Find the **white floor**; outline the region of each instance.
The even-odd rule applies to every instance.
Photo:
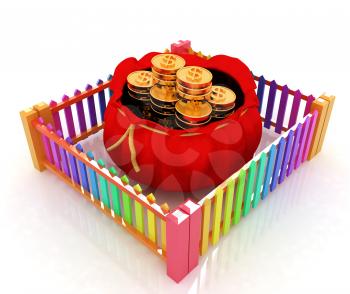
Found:
[[[349,46],[346,29],[349,25],[347,1],[293,1],[280,7],[270,0],[255,3],[230,1],[221,7],[218,0],[212,5],[190,2],[173,4],[167,3],[167,14],[162,13],[165,1],[151,5],[149,1],[137,3],[114,1],[114,9],[104,1],[89,3],[57,3],[52,6],[37,0],[28,2],[9,1],[0,5],[1,46],[0,50],[1,112],[0,177],[1,181],[0,204],[0,293],[233,293],[350,293],[349,273],[350,255],[350,171],[348,130],[349,102]],[[151,49],[161,51],[173,41],[182,38],[192,38],[194,48],[213,55],[223,52],[244,59],[257,74],[264,73],[267,78],[276,78],[278,82],[318,95],[324,91],[338,96],[322,152],[313,160],[303,165],[242,221],[201,260],[199,266],[180,284],[175,284],[166,276],[164,263],[49,172],[40,173],[33,169],[18,113],[22,109],[42,100],[59,99],[64,92],[71,94],[77,86],[82,89],[87,81],[94,81],[113,71],[115,64],[128,56],[140,56]],[[170,18],[176,25],[158,26]],[[181,14],[192,23],[176,21]],[[140,33],[140,28],[145,28],[147,33]],[[201,23],[203,17],[211,21]]]

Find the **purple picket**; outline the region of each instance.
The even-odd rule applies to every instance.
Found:
[[[75,183],[78,183],[76,184],[80,185],[80,180],[77,165],[77,161],[75,157],[70,153],[68,153],[68,156],[70,164],[71,169],[72,177]],[[73,142],[71,138],[69,137],[67,137],[66,140],[70,145],[73,145]]]
[[[61,120],[60,119],[59,112],[53,112],[52,115],[53,116],[54,126],[56,130],[62,130]],[[51,109],[52,108],[56,106],[57,106],[57,102],[53,100],[52,99],[49,105]]]
[[[304,151],[305,145],[306,140],[309,128],[310,118],[311,117],[307,117],[304,122],[303,125],[300,142],[300,147],[299,147],[296,159],[296,161],[294,169],[296,169],[300,166],[302,159]]]
[[[267,106],[264,122],[264,127],[269,129],[271,125],[271,120],[273,112],[276,94],[277,86],[276,82],[273,80],[270,84]]]
[[[93,127],[97,125],[96,110],[95,106],[94,97],[93,95],[92,95],[87,98],[88,104],[89,113],[91,125],[91,127]],[[88,91],[92,89],[92,86],[88,84],[86,87],[86,91]]]
[[[69,166],[67,155],[67,153],[65,149],[60,146],[59,145],[59,150],[61,158],[62,168],[65,174],[69,177],[71,176]],[[56,133],[59,137],[63,139],[63,135],[61,130],[58,130]]]
[[[300,103],[302,93],[301,95],[301,93],[298,89],[296,92],[295,90],[293,101],[290,117],[289,121],[288,128],[292,127],[296,122],[298,115]]]
[[[287,173],[287,177],[291,174],[294,168],[296,157],[296,156],[300,141],[300,136],[302,127],[301,123],[299,123],[295,131],[294,142],[293,140],[293,145],[290,158],[288,165]]]
[[[71,106],[67,106],[64,110],[66,120],[68,131],[69,137],[71,137],[72,138],[76,136],[74,124],[72,113]],[[69,100],[69,97],[66,95],[64,95],[62,99],[63,102],[65,102]]]
[[[283,154],[285,150],[285,139],[286,138],[282,137],[279,142],[278,145],[278,149],[276,157],[275,164],[272,177],[270,188],[270,191],[272,191],[276,188],[277,184],[277,182],[281,167]]]
[[[314,96],[310,95],[307,98],[306,106],[305,107],[304,116],[306,116],[309,112],[310,114],[310,110],[312,102],[315,100]]]
[[[60,158],[60,154],[58,145],[52,140],[50,138],[50,144],[53,157],[55,166],[59,170],[61,170]],[[54,132],[54,128],[53,127],[51,123],[47,124],[47,128],[50,132]]]
[[[76,103],[76,107],[77,111],[79,125],[80,133],[86,132],[87,128],[86,126],[85,115],[83,104],[83,103],[84,102],[80,101]],[[81,91],[77,89],[76,89],[74,93],[74,96],[80,95],[81,93]]]
[[[280,185],[284,180],[286,173],[289,160],[292,147],[293,139],[294,135],[294,131],[293,130],[289,130],[287,137],[287,141],[283,158],[280,174],[278,182]]]
[[[307,158],[311,144],[316,123],[318,115],[318,111],[314,111],[314,112],[311,119],[309,130],[307,137],[306,143],[306,147],[304,150],[303,159],[302,157],[302,162],[304,162]]]
[[[51,150],[50,141],[45,135],[41,135],[42,141],[44,146],[45,156],[46,154],[46,159],[52,164],[54,164],[54,161]],[[43,125],[45,124],[44,120],[41,116],[38,120],[39,123]]]
[[[263,99],[265,87],[265,80],[264,76],[260,76],[259,79],[259,81],[257,91],[257,95],[259,102],[259,113],[261,113],[262,103],[263,105]]]
[[[100,90],[102,91],[98,92],[98,96],[100,109],[101,121],[104,121],[104,115],[106,107],[106,103],[105,94],[104,90]],[[103,82],[100,78],[97,82],[97,86],[98,86],[104,83]]]
[[[275,130],[275,132],[280,134],[282,130],[283,126],[284,119],[285,115],[286,108],[288,97],[288,92],[289,90],[287,85],[284,85],[282,89],[281,98],[278,112]]]

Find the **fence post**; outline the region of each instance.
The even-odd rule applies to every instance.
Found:
[[[171,278],[178,283],[188,274],[189,270],[189,262],[188,253],[189,247],[190,225],[190,219],[188,215],[179,209],[177,209],[166,216],[166,233],[167,255],[167,275]]]
[[[318,115],[314,132],[308,157],[308,160],[310,160],[317,154],[321,151],[323,144],[328,125],[335,99],[335,96],[330,96],[322,95],[313,101],[310,109],[310,113],[312,113],[316,110],[318,111]]]
[[[38,170],[41,171],[45,170],[45,166],[43,164],[44,159],[46,158],[44,149],[43,145],[41,141],[41,135],[37,131],[32,124],[33,120],[38,119],[36,118],[42,117],[46,123],[53,123],[53,119],[51,111],[49,105],[43,102],[42,102],[35,105],[31,108],[29,108],[20,112],[20,115],[25,133],[27,140],[28,145],[31,155],[34,167]]]

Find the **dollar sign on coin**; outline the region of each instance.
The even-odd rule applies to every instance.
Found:
[[[220,87],[213,87],[212,89],[212,93],[211,95],[213,100],[217,101],[218,102],[223,102],[225,100],[225,96],[227,91],[224,88]]]
[[[160,63],[161,65],[162,66],[166,68],[173,68],[175,65],[176,61],[176,57],[172,55],[164,55]]]
[[[151,85],[152,79],[152,74],[151,72],[147,72],[143,71],[139,73],[138,73],[137,77],[136,75],[135,83],[141,86],[144,86]]]
[[[202,77],[202,71],[201,69],[196,67],[193,67],[189,69],[187,73],[186,79],[193,82],[197,82],[201,81]]]

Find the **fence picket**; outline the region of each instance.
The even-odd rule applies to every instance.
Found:
[[[108,184],[107,180],[103,175],[99,174],[99,178],[100,184],[102,202],[105,208],[107,208],[106,207],[110,209],[111,208],[110,203],[108,188]],[[101,169],[105,168],[105,164],[103,160],[101,159],[100,158],[97,162],[99,166]]]
[[[78,120],[80,132],[81,133],[85,132],[87,130],[85,117],[85,113],[83,105],[83,101],[81,100],[76,103],[76,107],[78,118]],[[81,93],[81,91],[77,89],[76,89],[74,93],[74,96],[80,95]]]
[[[114,213],[119,216],[122,217],[121,207],[120,198],[120,191],[116,185],[112,183],[110,183],[110,187],[112,196],[112,204]],[[116,170],[114,167],[110,167],[112,168],[109,168],[109,173],[110,173],[112,177],[116,177],[118,175]]]
[[[102,123],[104,120],[104,115],[106,107],[106,103],[105,94],[104,90],[101,90],[98,94],[99,103],[101,119]],[[100,78],[97,82],[97,86],[98,86],[104,83],[103,82]]]
[[[44,150],[46,157],[46,159],[52,164],[54,164],[54,161],[51,149],[50,142],[49,138],[42,134],[41,137],[44,146]],[[44,125],[44,121],[43,118],[40,117],[38,120],[38,122],[42,125]]]
[[[243,217],[244,217],[249,213],[252,202],[252,197],[254,181],[255,177],[256,167],[256,161],[254,160],[252,160],[248,170],[248,177],[247,181],[245,194],[244,201],[244,205],[242,213]]]
[[[287,141],[284,154],[279,178],[278,183],[280,184],[284,181],[287,170],[288,164],[290,158],[290,154],[292,149],[292,145],[294,136],[294,130],[289,130],[287,137]]]
[[[131,199],[126,192],[122,191],[122,199],[124,211],[124,219],[128,224],[132,225],[132,212]],[[124,179],[128,180],[126,176],[127,175],[123,175]]]
[[[268,159],[265,176],[263,189],[261,198],[264,199],[267,197],[269,190],[270,183],[273,169],[275,160],[276,149],[276,145],[272,144],[268,153]]]
[[[231,219],[233,204],[233,200],[235,181],[232,179],[230,179],[227,184],[226,197],[226,199],[224,208],[224,212],[223,231],[223,235],[226,235],[228,232],[230,228],[231,224]]]
[[[235,225],[239,223],[241,216],[242,205],[244,188],[245,186],[246,170],[242,168],[240,171],[238,179],[236,195],[234,203],[234,211],[232,223]]]
[[[307,117],[303,123],[302,128],[300,143],[299,148],[297,151],[296,160],[294,169],[296,169],[300,166],[302,159],[303,154],[304,152],[305,144],[307,136],[309,129],[310,121],[310,117]]]
[[[155,215],[151,210],[147,209],[147,217],[148,233],[148,237],[152,242],[156,243],[156,237],[157,239],[156,230],[156,220]]]
[[[282,137],[279,142],[278,145],[278,149],[276,157],[276,159],[271,182],[270,189],[271,192],[276,188],[281,169],[282,162],[284,151],[285,153],[285,141],[286,141],[284,137]]]
[[[310,113],[311,105],[312,103],[315,99],[313,95],[309,95],[307,98],[307,101],[305,106],[304,115],[305,116]]]
[[[58,130],[62,131],[62,127],[60,118],[59,113],[60,112],[52,112],[53,119],[55,130],[57,130],[58,132]],[[49,104],[50,108],[52,108],[56,106],[57,104],[57,102],[53,100],[51,100],[51,102]]]
[[[62,162],[62,167],[65,174],[70,178],[71,176],[67,155],[67,153],[65,149],[60,146],[59,149]],[[61,130],[59,130],[55,133],[63,140],[63,135]]]
[[[310,148],[313,135],[315,128],[318,115],[318,111],[315,111],[312,116],[312,118],[310,124],[309,131],[307,136],[306,145],[303,156],[302,161],[303,162],[306,160],[309,153]]]
[[[56,167],[59,171],[61,171],[61,167],[60,156],[59,148],[57,144],[52,140],[49,140],[50,142],[51,149],[54,161],[54,163]],[[55,131],[54,130],[53,126],[49,123],[47,126],[47,129],[51,132]]]
[[[201,235],[200,254],[202,255],[206,253],[208,249],[209,237],[210,220],[211,204],[211,200],[207,198],[206,198],[202,206],[202,230]]]
[[[96,110],[95,105],[94,96],[92,95],[87,98],[89,113],[90,120],[91,126],[92,127],[96,126],[97,124]],[[85,89],[87,90],[85,91],[90,91],[92,88],[92,86],[88,84]]]
[[[260,76],[258,84],[257,93],[258,98],[259,102],[259,113],[261,113],[261,112],[263,101],[265,86],[265,80],[264,76]]]
[[[220,237],[221,217],[222,210],[223,194],[223,190],[220,188],[219,187],[216,191],[215,195],[214,214],[213,219],[212,238],[212,244],[215,245],[219,241]]]
[[[273,112],[276,94],[277,86],[277,85],[274,79],[270,84],[267,106],[264,123],[264,127],[269,129],[271,125],[271,120]]]
[[[73,118],[72,113],[72,111],[71,106],[68,106],[64,108],[64,112],[67,126],[68,132],[68,134],[70,138],[74,138],[76,135]],[[64,95],[62,99],[63,102],[65,102],[69,100],[69,97],[66,95]]]
[[[300,141],[301,126],[300,122],[296,128],[293,145],[290,158],[288,165],[287,174],[286,172],[287,177],[291,174],[294,168],[295,161],[296,159],[296,155]]]
[[[301,94],[300,90],[296,90],[294,94],[293,101],[290,118],[289,121],[288,128],[291,128],[296,122],[298,115],[300,104],[302,94]]]
[[[287,85],[286,85],[282,87],[281,98],[280,102],[279,107],[276,124],[275,131],[275,132],[280,134],[282,131],[285,114],[287,103],[288,98],[288,94],[289,90]]]
[[[88,167],[88,172],[90,177],[91,189],[92,194],[95,200],[100,200],[100,196],[98,184],[97,179],[97,175],[96,171],[91,168]],[[94,160],[94,156],[92,152],[90,151],[89,150],[86,154],[88,158],[90,161]]]
[[[75,157],[70,153],[68,153],[69,162],[70,164],[72,177],[74,182],[79,185],[80,185],[80,180],[78,171],[77,166],[77,162]],[[66,141],[69,145],[73,145],[73,142],[71,138],[67,136]]]
[[[90,192],[89,182],[87,173],[86,166],[81,160],[78,160],[79,169],[81,177],[81,183],[85,191]],[[83,153],[84,151],[82,146],[80,145],[82,144],[78,144],[77,143],[76,148],[80,153]]]
[[[261,196],[261,189],[265,172],[266,158],[267,156],[265,152],[262,152],[259,159],[258,173],[257,174],[254,192],[254,196],[252,206],[254,208],[256,208],[260,200]]]

